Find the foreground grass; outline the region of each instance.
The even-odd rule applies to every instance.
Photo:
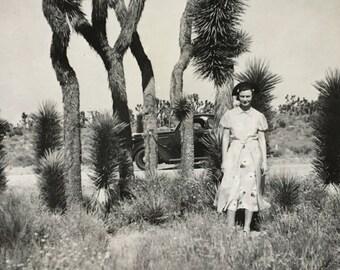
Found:
[[[173,191],[172,182],[178,186],[178,182],[162,178],[162,182],[140,181],[137,192],[140,197],[130,201],[126,201],[115,207],[108,220],[104,223],[97,217],[87,213],[84,208],[72,208],[66,214],[50,213],[42,204],[35,193],[19,197],[13,193],[7,192],[0,196],[0,269],[339,269],[339,248],[340,243],[339,228],[340,221],[338,191],[334,191],[331,197],[314,179],[309,177],[302,182],[298,189],[294,189],[292,193],[299,192],[295,205],[285,211],[281,200],[273,200],[280,190],[280,185],[269,186],[267,194],[271,199],[272,207],[269,211],[262,214],[261,233],[251,233],[249,237],[245,236],[241,229],[230,231],[226,226],[225,215],[219,215],[209,207],[210,201],[205,199],[206,193],[198,192],[203,186],[197,185],[196,180]],[[162,198],[155,203],[147,204],[155,197]],[[181,191],[191,194],[184,197]],[[143,205],[147,206],[138,211]]]

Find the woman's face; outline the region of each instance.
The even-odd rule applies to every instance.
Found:
[[[240,105],[246,107],[251,105],[252,95],[252,91],[250,90],[244,90],[239,93],[239,97]]]

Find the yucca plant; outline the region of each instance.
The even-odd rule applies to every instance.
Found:
[[[62,133],[61,116],[59,112],[57,111],[55,103],[51,101],[47,101],[42,103],[37,112],[33,114],[33,146],[35,159],[38,164],[40,159],[40,158],[44,157],[46,150],[59,150],[62,146]],[[35,169],[39,170],[39,166]]]
[[[221,164],[222,166],[222,138],[223,136],[221,132],[218,132],[218,130],[215,130],[205,135],[201,140],[205,148],[205,154],[207,158],[205,162],[205,166],[206,168],[209,172],[211,178],[217,187],[220,183],[222,179]]]
[[[121,198],[122,194],[127,192],[126,190],[127,186],[123,187],[121,182],[119,180],[119,167],[124,161],[122,157],[121,146],[122,142],[120,134],[126,127],[126,124],[120,122],[117,116],[112,116],[108,113],[104,113],[95,118],[93,122],[89,127],[91,132],[90,139],[89,151],[90,167],[92,172],[89,176],[95,186],[96,190],[93,196],[91,206],[94,211],[106,215],[108,214],[113,203]]]
[[[6,190],[7,186],[7,181],[5,173],[6,164],[5,161],[6,153],[4,148],[5,148],[2,142],[3,141],[3,137],[6,133],[8,127],[8,123],[6,120],[0,119],[0,193]]]
[[[269,184],[269,192],[271,197],[271,201],[276,204],[283,209],[290,211],[299,204],[300,199],[299,197],[301,184],[299,179],[294,175],[286,172],[282,172],[271,176]]]
[[[61,117],[56,108],[56,104],[50,100],[42,103],[37,112],[33,114],[33,146],[35,161],[34,170],[38,177],[39,182],[38,183],[40,194],[40,196],[49,209],[53,211],[64,210],[66,206],[65,184],[64,169],[64,158],[62,153],[60,150],[62,147],[62,134]]]
[[[62,151],[48,149],[45,153],[43,157],[39,159],[39,163],[38,168],[39,168],[38,179],[38,185],[40,193],[41,198],[51,210],[56,211],[64,211],[66,208],[66,201],[64,175],[64,157]]]
[[[336,70],[327,72],[325,80],[317,81],[314,86],[319,92],[319,96],[317,104],[317,112],[313,119],[312,123],[316,156],[313,162],[313,166],[318,176],[326,185],[331,183],[339,185],[340,183],[340,102],[340,72],[337,68]]]
[[[275,115],[275,112],[271,103],[274,98],[273,91],[276,85],[282,81],[280,76],[271,72],[270,69],[269,64],[259,59],[255,59],[248,62],[245,71],[235,75],[236,80],[240,82],[250,82],[254,87],[257,92],[253,95],[252,106],[259,111],[264,114],[269,124],[271,124],[273,119]]]

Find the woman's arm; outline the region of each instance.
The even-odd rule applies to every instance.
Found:
[[[230,129],[226,129],[226,127],[223,131],[222,146],[222,159],[221,170],[224,172],[225,167],[226,163],[227,152],[229,144],[230,136]]]
[[[258,134],[258,138],[262,155],[262,163],[263,175],[267,174],[268,169],[267,162],[267,151],[266,144],[265,133],[263,131],[259,131]]]

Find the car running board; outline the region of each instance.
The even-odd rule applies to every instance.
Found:
[[[193,160],[195,161],[202,161],[208,159],[204,157],[198,157]],[[173,163],[178,162],[179,162],[182,160],[179,158],[175,159],[169,159],[169,162],[172,162],[170,163],[175,162]]]

